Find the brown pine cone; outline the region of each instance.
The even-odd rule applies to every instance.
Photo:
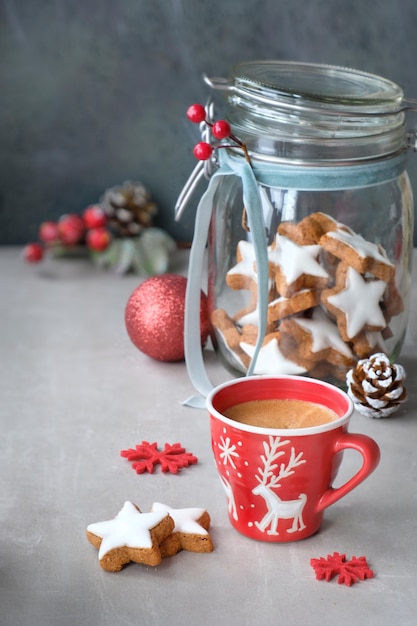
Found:
[[[368,417],[379,418],[388,416],[398,409],[399,405],[406,400],[407,394],[404,384],[405,378],[405,369],[399,364],[391,364],[387,356],[383,353],[376,353],[367,359],[359,360],[355,367],[348,371],[346,379],[348,387],[347,391],[354,404],[356,410]]]
[[[142,183],[127,181],[122,184],[124,185],[114,187],[107,190],[100,202],[101,206],[108,217],[110,224],[117,235],[121,237],[134,237],[140,234],[142,230],[151,226],[153,218],[157,210],[156,204],[151,199],[149,192]]]

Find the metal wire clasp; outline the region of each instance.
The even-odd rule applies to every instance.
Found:
[[[417,152],[417,127],[416,129],[412,129],[407,131],[407,149],[411,149],[415,152]]]
[[[190,175],[178,197],[175,207],[175,220],[179,221],[187,204],[201,179],[205,177],[208,181],[212,174],[218,166],[218,161],[214,150],[211,157],[205,161],[199,161]],[[212,136],[208,124],[204,121],[199,124],[201,140],[208,143],[212,144]],[[210,97],[205,106],[206,114],[206,119],[210,122],[214,122],[214,101]]]
[[[406,140],[407,138],[407,148],[411,149],[415,152],[417,152],[417,127],[407,131]],[[410,111],[417,113],[417,99],[403,99],[403,109],[405,112]]]

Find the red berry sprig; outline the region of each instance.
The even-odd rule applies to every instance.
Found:
[[[211,157],[214,148],[221,148],[230,147],[234,144],[241,148],[248,163],[251,163],[246,145],[231,132],[231,128],[228,122],[224,120],[218,120],[213,123],[208,120],[206,116],[206,111],[203,105],[199,104],[192,104],[187,110],[187,118],[194,123],[199,123],[203,122],[210,127],[213,135],[217,140],[230,139],[233,144],[219,144],[215,146],[203,141],[196,144],[193,151],[195,157],[199,160],[207,160]]]
[[[62,246],[65,248],[70,248],[85,243],[90,250],[98,252],[104,251],[109,245],[111,240],[111,236],[110,232],[106,227],[107,221],[107,217],[103,209],[98,205],[91,205],[86,208],[81,216],[76,214],[68,214],[61,216],[57,222],[49,221],[43,222],[39,228],[38,236],[41,243],[30,243],[24,248],[23,255],[24,259],[29,263],[39,263],[44,257],[45,248],[50,248],[56,246]]]

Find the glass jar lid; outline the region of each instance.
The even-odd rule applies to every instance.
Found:
[[[343,106],[348,113],[350,107],[365,109],[372,108],[373,115],[385,111],[395,112],[399,110],[403,97],[403,92],[400,87],[391,81],[375,75],[347,68],[332,66],[290,62],[268,61],[255,61],[239,64],[233,70],[234,90],[237,94],[242,89],[256,97],[261,96],[276,102],[290,97],[294,100],[294,104],[309,101],[317,105],[335,106],[339,109]]]
[[[328,65],[280,61],[252,61],[239,64],[232,71],[231,80],[211,79],[205,81],[213,87],[226,91],[229,105],[227,116],[234,132],[247,146],[252,158],[295,161],[302,164],[343,164],[347,162],[366,161],[390,157],[406,150],[407,142],[402,90],[398,85],[382,77],[352,69]]]

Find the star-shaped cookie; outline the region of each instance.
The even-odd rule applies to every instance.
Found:
[[[326,287],[329,281],[329,276],[325,269],[317,260],[321,251],[321,245],[309,245],[301,246],[284,236],[277,234],[275,238],[275,249],[269,252],[270,261],[275,265],[275,280],[278,293],[288,298],[301,289],[308,289],[312,288],[319,289]]]
[[[172,531],[174,527],[174,521],[166,511],[157,511],[146,513],[141,513],[140,509],[130,501],[126,501],[123,507],[114,519],[90,524],[87,528],[86,536],[89,542],[99,550],[98,556],[101,567],[107,571],[115,572],[121,570],[124,565],[132,561],[138,563],[155,566],[161,562],[162,557],[160,549],[160,544]]]
[[[226,276],[226,283],[233,289],[250,289],[253,285],[257,283],[257,276],[255,268],[255,251],[253,245],[249,242],[243,240],[238,243],[236,257],[238,263],[229,270]]]
[[[389,260],[385,252],[381,247],[374,243],[366,240],[359,234],[352,232],[348,232],[342,229],[337,229],[336,231],[328,232],[321,237],[320,242],[323,248],[354,268],[359,273],[364,274],[368,272],[380,279],[389,282],[393,280],[395,275],[395,267]]]
[[[170,517],[174,520],[175,526],[172,532],[160,545],[161,553],[163,557],[172,556],[183,550],[200,553],[211,552],[213,549],[213,544],[208,531],[210,524],[210,517],[207,511],[202,508],[189,508],[175,509],[156,501],[152,506],[152,511],[169,513]]]
[[[349,346],[341,337],[336,324],[329,319],[318,306],[313,310],[311,318],[299,317],[290,318],[283,321],[280,328],[282,333],[287,333],[292,336],[295,344],[295,348],[300,357],[310,361],[326,360],[336,365],[342,364],[352,366],[354,362],[352,352]]]
[[[323,291],[321,295],[322,302],[330,312],[336,316],[338,329],[344,341],[352,341],[362,330],[373,331],[379,331],[385,328],[387,324],[380,306],[380,302],[386,288],[386,283],[381,280],[367,280],[353,268],[341,262],[338,268],[335,287]]]

